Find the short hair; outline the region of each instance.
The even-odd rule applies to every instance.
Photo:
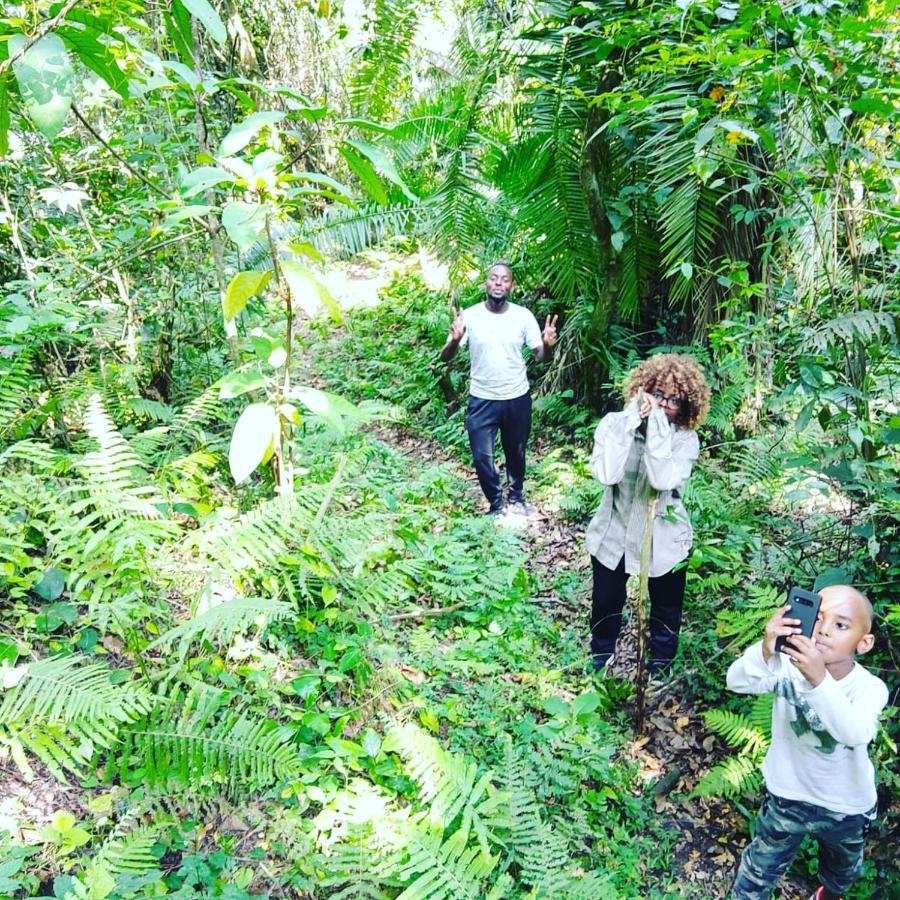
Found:
[[[853,586],[845,584],[836,584],[834,585],[828,585],[819,591],[820,595],[825,591],[830,590],[838,590],[846,593],[858,600],[863,611],[866,621],[866,633],[871,632],[874,620],[874,609],[872,604],[866,595]]]
[[[504,261],[497,261],[492,264],[489,268],[488,272],[492,271],[493,269],[498,267],[502,267],[508,270],[511,276],[515,277],[514,276],[513,270],[510,264]]]
[[[650,357],[642,362],[627,374],[624,389],[625,399],[630,400],[641,389],[648,393],[654,391],[671,376],[682,401],[675,419],[676,424],[695,429],[704,422],[708,414],[710,403],[710,389],[702,370],[694,358],[688,354],[662,353]]]

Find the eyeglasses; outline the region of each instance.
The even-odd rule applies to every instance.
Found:
[[[665,406],[671,409],[678,409],[682,403],[682,399],[677,396],[666,396],[659,391],[653,391],[652,396],[663,406]]]

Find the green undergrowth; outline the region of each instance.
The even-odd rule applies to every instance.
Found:
[[[590,683],[571,631],[534,604],[536,581],[525,571],[526,547],[517,535],[466,514],[463,483],[453,466],[416,461],[385,442],[308,417],[296,436],[297,482],[294,496],[275,498],[266,472],[237,494],[229,485],[225,461],[232,410],[213,393],[182,405],[148,404],[99,384],[73,386],[59,404],[67,410],[68,446],[58,446],[37,430],[3,446],[2,521],[3,691],[0,695],[0,754],[20,786],[3,804],[0,893],[65,897],[240,897],[270,893],[309,897],[580,897],[663,896],[662,886],[646,891],[651,871],[666,871],[670,838],[657,827],[641,774],[621,756],[630,731],[622,713],[628,690]],[[47,799],[33,807],[28,789]]]
[[[879,511],[893,503],[889,484],[864,480],[855,462],[853,480],[842,484],[826,434],[798,435],[789,423],[799,406],[789,395],[773,398],[768,429],[739,440],[730,425],[745,387],[731,349],[725,349],[726,365],[716,369],[706,348],[689,348],[707,368],[714,386],[713,413],[700,441],[714,447],[704,452],[684,493],[696,535],[689,563],[685,619],[675,673],[699,710],[722,710],[725,718],[706,721],[733,750],[699,782],[698,794],[736,798],[744,809],[754,809],[761,781],[757,768],[765,751],[767,727],[752,700],[725,692],[725,671],[738,652],[761,636],[763,625],[790,586],[850,582],[867,589],[879,616],[876,650],[863,662],[895,688],[898,682],[889,642],[896,636],[895,569],[871,535]],[[463,421],[467,371],[465,355],[447,367],[437,360],[450,323],[446,298],[407,278],[387,288],[382,305],[351,314],[344,333],[312,339],[310,346],[326,385],[359,400],[382,399],[400,406],[410,432],[425,433],[454,450],[463,466],[470,465]],[[511,704],[507,680],[524,660],[541,658],[541,645],[531,646],[526,624],[531,618],[519,609],[511,620],[498,616],[491,625],[505,641],[468,639],[437,646],[426,631],[413,631],[411,638],[424,653],[440,647],[437,684],[446,683],[436,707],[473,741]],[[603,493],[586,468],[595,416],[573,402],[570,392],[544,394],[539,369],[530,371],[536,394],[533,433],[542,453],[529,461],[527,490],[553,522],[570,525],[578,542]],[[889,806],[899,787],[894,771],[897,731],[889,710],[882,730],[872,747],[886,811],[873,829],[873,855],[854,897],[874,897],[894,884],[888,847],[898,823]],[[574,569],[563,561],[554,571],[539,574],[562,597],[577,604],[589,591],[589,569]],[[559,668],[582,663],[586,646],[586,623],[575,623],[557,639]],[[491,712],[481,718],[464,707],[455,685],[474,675],[486,677],[489,682],[474,689]],[[858,519],[848,521],[843,513],[854,496],[860,504]],[[474,291],[464,306],[479,299]]]
[[[3,610],[0,751],[9,786],[0,813],[0,894],[69,897],[217,896],[546,898],[667,897],[681,890],[671,854],[678,833],[665,829],[630,749],[629,684],[586,675],[586,624],[545,599],[554,596],[574,610],[586,599],[588,570],[577,566],[578,547],[551,566],[533,563],[531,539],[470,513],[461,405],[466,367],[434,364],[450,318],[445,299],[407,278],[392,285],[380,306],[350,314],[339,331],[312,330],[303,337],[307,375],[359,405],[355,411],[305,416],[294,437],[295,493],[277,497],[268,468],[235,490],[227,469],[229,437],[239,406],[214,388],[162,402],[137,395],[113,368],[72,380],[44,404],[56,418],[4,421],[0,463],[10,475],[0,486],[0,604]],[[788,581],[814,578],[841,525],[794,461],[799,448],[762,438],[730,444],[702,459],[686,493],[696,532],[682,647],[674,673],[698,710],[721,710],[707,725],[735,745],[730,770],[715,769],[698,791],[730,796],[753,807],[760,742],[746,739],[760,718],[747,700],[724,694],[724,671],[738,649],[754,639]],[[592,417],[566,397],[537,391],[535,430],[544,449],[530,463],[528,488],[563,541],[577,543],[600,495],[586,468]],[[887,814],[875,828],[872,858],[856,896],[874,896],[891,882]],[[892,736],[885,730],[874,746],[883,789],[895,792]],[[397,442],[366,426],[390,405],[403,419]],[[456,463],[433,463],[419,445],[434,438],[452,449]],[[865,574],[865,555],[853,544],[834,564]]]

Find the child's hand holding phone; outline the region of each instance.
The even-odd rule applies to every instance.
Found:
[[[785,638],[802,633],[800,619],[790,617],[789,614],[792,608],[790,604],[785,604],[770,618],[765,627],[763,645],[763,656],[766,661],[776,652],[776,641],[780,638]]]

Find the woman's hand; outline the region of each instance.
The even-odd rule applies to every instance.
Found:
[[[653,410],[660,408],[660,403],[653,395],[644,391],[643,388],[639,388],[635,396],[638,403],[638,411],[641,418],[646,419]]]

